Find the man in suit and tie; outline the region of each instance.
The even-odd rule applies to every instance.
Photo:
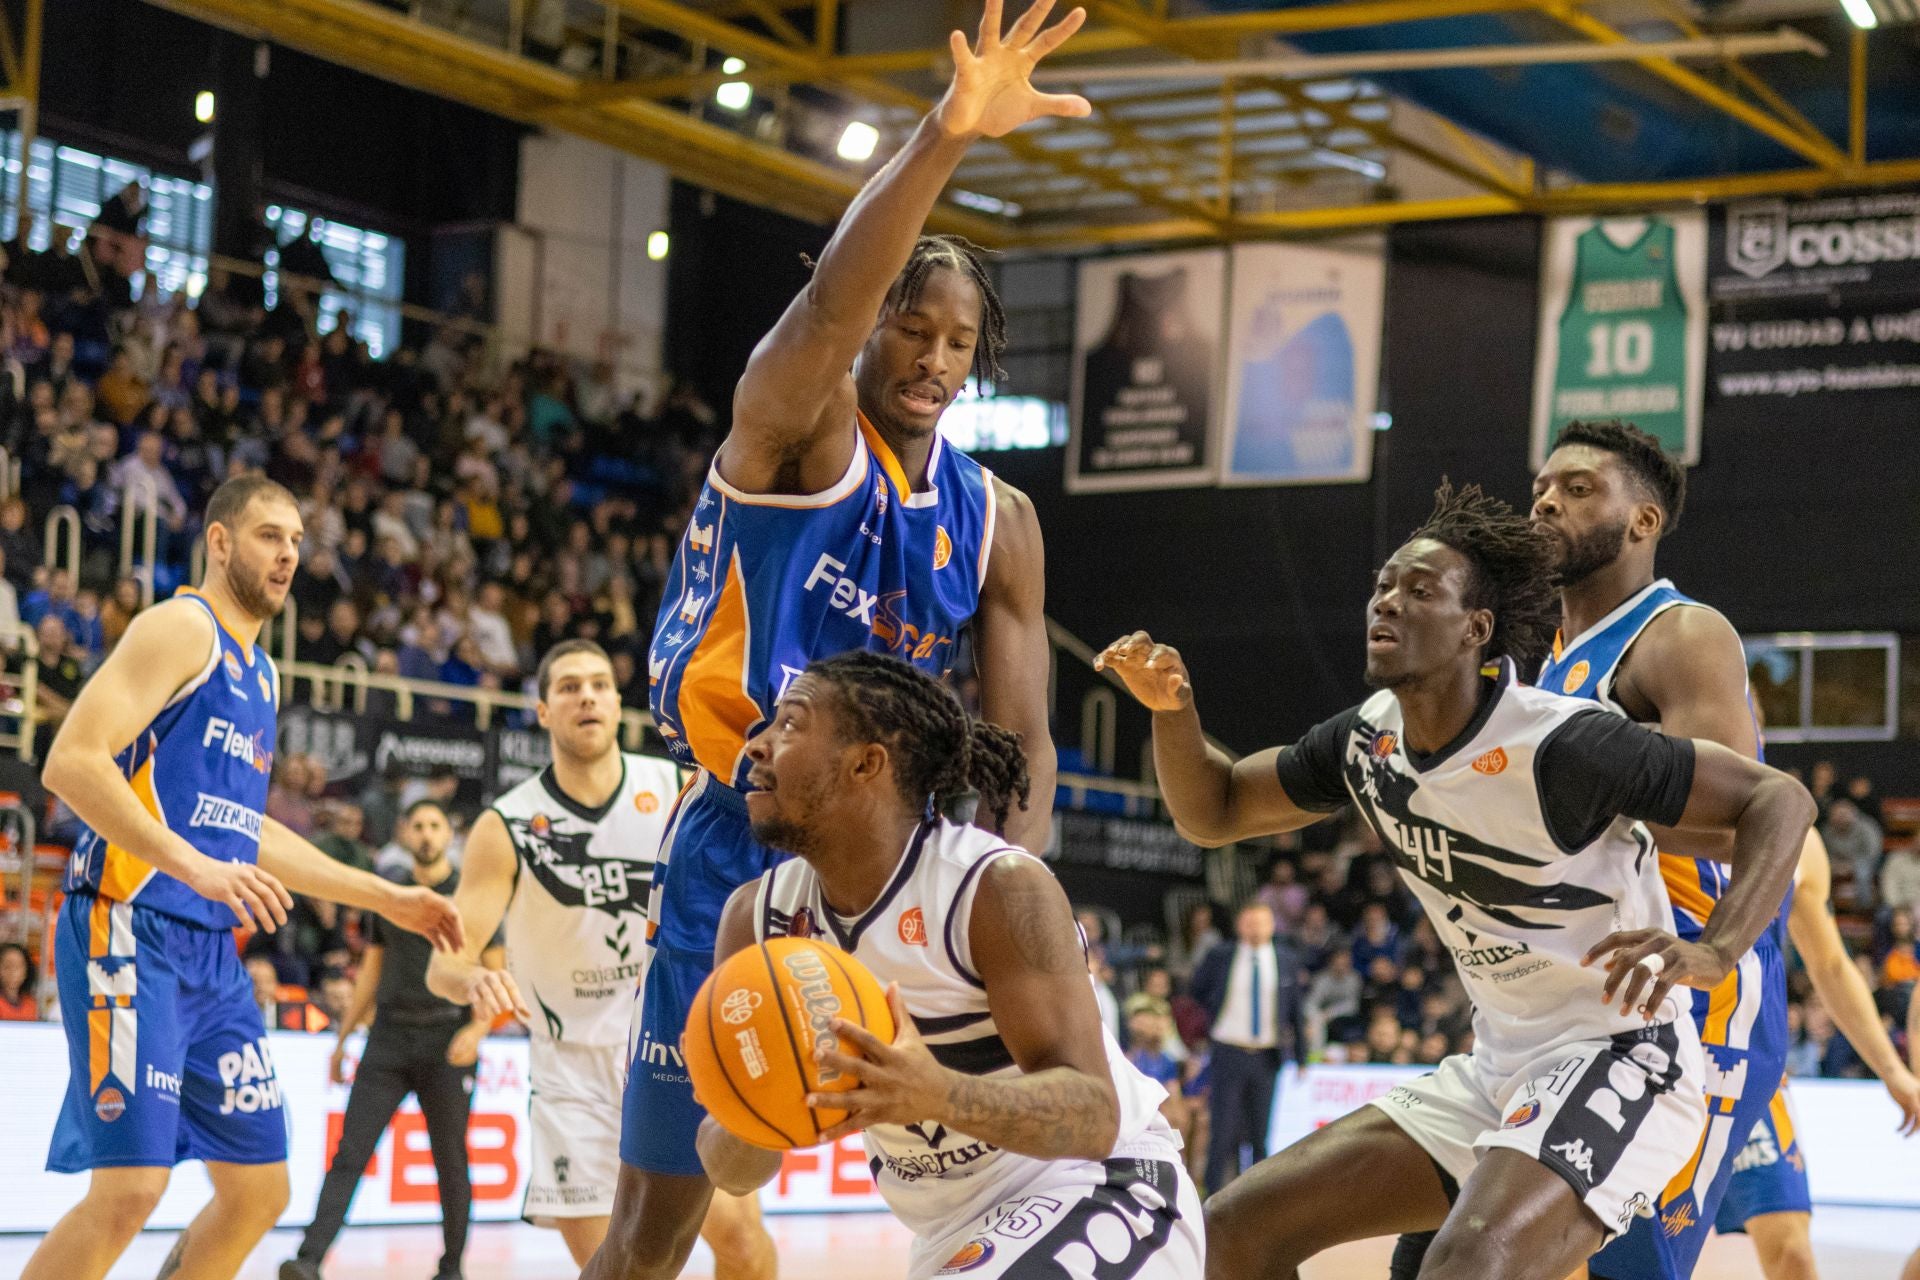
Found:
[[[1306,1047],[1298,957],[1276,937],[1273,911],[1259,900],[1248,900],[1235,917],[1237,941],[1219,943],[1203,956],[1192,975],[1190,992],[1211,1016],[1210,1146],[1207,1164],[1207,1192],[1215,1195],[1244,1170],[1242,1147],[1251,1148],[1250,1162],[1264,1158],[1278,1072],[1283,1061],[1302,1062]]]

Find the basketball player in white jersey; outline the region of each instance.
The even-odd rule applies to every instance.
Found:
[[[945,804],[969,789],[982,792],[982,814],[1004,820],[1007,792],[1019,792],[1024,769],[998,755],[1009,739],[978,733],[950,690],[896,658],[863,652],[815,662],[789,686],[769,724],[749,742],[752,831],[764,844],[799,855],[733,893],[722,919],[715,962],[770,936],[817,936],[856,955],[887,987],[897,1032],[891,1045],[837,1018],[832,1033],[858,1047],[858,1058],[821,1046],[821,1067],[854,1076],[858,1088],[808,1100],[849,1112],[822,1140],[862,1130],[879,1192],[915,1236],[905,1273],[912,1280],[963,1273],[983,1279],[1094,1276],[1102,1280],[1194,1280],[1205,1257],[1198,1196],[1180,1161],[1180,1140],[1158,1114],[1164,1090],[1134,1069],[1101,1025],[1069,901],[1044,864],[991,832],[938,817]],[[777,1174],[781,1157],[736,1139],[708,1117],[698,1137],[703,1163],[717,1187],[746,1194]]]
[[[436,954],[427,981],[436,994],[490,1013],[514,1011],[527,1022],[531,1035],[531,1170],[524,1215],[531,1223],[559,1228],[576,1263],[585,1264],[606,1234],[618,1171],[617,1108],[623,1086],[632,1004],[644,961],[645,904],[667,814],[680,785],[679,771],[671,762],[619,750],[621,703],[609,657],[592,641],[568,640],[546,653],[537,674],[539,721],[550,737],[552,764],[498,798],[476,822],[467,844],[455,905],[482,940],[455,954]],[[479,949],[504,919],[507,958],[505,973],[481,967]]]
[[[1701,1041],[1674,987],[1710,989],[1722,981],[1779,911],[1815,808],[1793,780],[1717,743],[1666,737],[1584,702],[1517,685],[1512,668],[1546,650],[1555,616],[1548,537],[1503,503],[1442,485],[1431,518],[1381,567],[1368,610],[1366,677],[1376,694],[1311,730],[1297,745],[1232,762],[1207,746],[1180,655],[1139,632],[1110,646],[1100,658],[1153,713],[1156,769],[1170,812],[1190,838],[1209,846],[1299,828],[1351,802],[1371,821],[1453,958],[1475,1004],[1475,1047],[1271,1157],[1207,1202],[1210,1277],[1292,1277],[1304,1261],[1341,1241],[1439,1227],[1420,1274],[1430,1280],[1561,1280],[1644,1213],[1693,1152],[1706,1117]],[[1693,942],[1669,933],[1671,909],[1646,823],[1732,833],[1733,880]]]

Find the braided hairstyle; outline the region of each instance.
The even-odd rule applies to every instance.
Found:
[[[984,808],[992,806],[1003,815],[1016,795],[1024,807],[1028,786],[1024,757],[1014,734],[973,721],[950,688],[905,662],[881,653],[856,651],[811,663],[806,672],[817,681],[833,685],[841,695],[842,722],[847,740],[877,742],[887,747],[902,800],[915,810],[945,811],[959,797],[978,791]]]
[[[905,267],[890,288],[884,303],[888,311],[908,310],[917,304],[930,272],[939,267],[963,274],[976,286],[981,298],[981,319],[970,372],[978,390],[983,382],[1003,382],[1006,374],[998,362],[1006,347],[1006,320],[1004,307],[985,269],[983,248],[958,235],[923,235],[917,240]],[[802,261],[811,269],[814,260],[803,254]]]
[[[1523,671],[1547,652],[1559,622],[1559,606],[1552,576],[1553,549],[1550,539],[1504,501],[1484,495],[1477,484],[1457,490],[1443,478],[1430,517],[1408,540],[1429,538],[1450,547],[1468,560],[1471,570],[1463,602],[1467,609],[1490,609],[1494,616],[1493,630],[1485,651],[1487,657],[1509,656]]]
[[[1027,809],[1031,786],[1021,736],[995,724],[976,719],[972,721],[969,760],[970,781],[978,796],[975,824],[1003,834],[1010,813],[1016,805],[1023,811]]]

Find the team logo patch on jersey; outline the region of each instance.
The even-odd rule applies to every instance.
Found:
[[[104,1123],[112,1123],[120,1119],[127,1109],[124,1096],[119,1089],[109,1086],[100,1091],[95,1100],[94,1108],[97,1118]]]
[[[1371,749],[1371,754],[1377,759],[1383,759],[1392,754],[1397,742],[1397,735],[1391,732],[1382,732],[1374,739]]]
[[[230,652],[223,654],[223,662],[227,674],[234,682],[240,682],[243,678],[242,666],[236,656]]]
[[[1503,748],[1496,748],[1485,753],[1474,760],[1472,766],[1476,772],[1490,776],[1503,772],[1508,763],[1508,758]]]
[[[1581,660],[1573,665],[1568,671],[1562,683],[1562,692],[1568,694],[1573,694],[1584,684],[1591,670],[1590,665],[1587,661]]]
[[[535,814],[528,822],[529,831],[534,837],[544,840],[550,836],[552,829],[551,821],[545,814]]]
[[[936,571],[944,568],[950,561],[952,550],[952,543],[949,535],[943,526],[936,526],[936,536],[933,557],[933,566]]]
[[[1536,1100],[1530,1100],[1514,1110],[1503,1121],[1502,1127],[1508,1129],[1523,1127],[1536,1119],[1541,1113],[1541,1104]]]
[[[802,906],[793,913],[787,932],[787,936],[797,938],[807,938],[815,935],[815,930],[811,908]]]
[[[900,940],[905,944],[926,947],[928,943],[923,911],[921,907],[914,907],[901,914],[898,923],[898,932]]]
[[[654,793],[650,791],[643,791],[635,794],[634,803],[636,811],[642,814],[652,814],[658,811],[660,804],[660,798]]]
[[[967,1242],[938,1270],[937,1275],[958,1274],[976,1269],[988,1263],[994,1255],[995,1247],[991,1240],[975,1239]]]
[[[265,672],[258,672],[258,681],[263,697],[269,702],[273,701],[274,694],[272,686]]]
[[[721,1018],[730,1025],[739,1025],[748,1021],[762,1002],[762,998],[758,992],[745,988],[739,988],[729,993],[721,1002]]]

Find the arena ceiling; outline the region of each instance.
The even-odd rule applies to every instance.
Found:
[[[1718,197],[1920,181],[1920,57],[1914,0],[1869,0],[1885,25],[1869,37],[1840,20],[1837,0],[1350,0],[1259,5],[1252,0],[1084,0],[1091,21],[1052,67],[1058,82],[1091,98],[1091,119],[1045,123],[973,150],[934,223],[1002,248],[1234,239],[1483,214],[1629,208]],[[976,21],[977,5],[941,0],[152,0],[148,2],[519,120],[582,135],[661,163],[685,181],[818,222],[836,217],[867,175],[932,101],[944,79],[946,29]],[[879,131],[878,157],[853,163],[835,155],[842,130],[856,120]]]

